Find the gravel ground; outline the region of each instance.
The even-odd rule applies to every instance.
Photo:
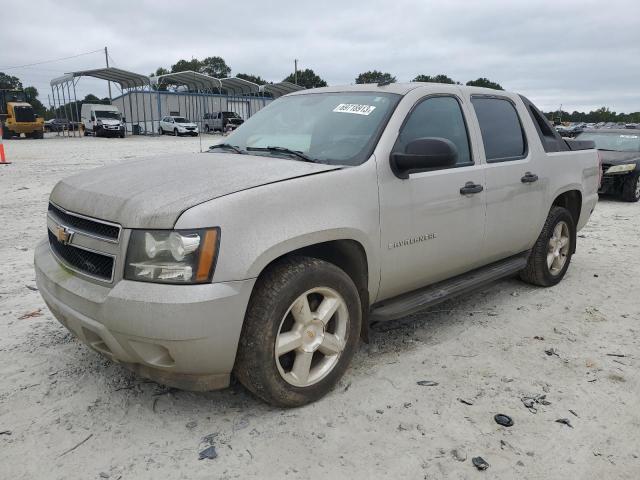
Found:
[[[58,179],[81,170],[158,153],[199,151],[198,140],[193,138],[57,139],[5,141],[11,165],[0,167],[0,259],[0,477],[9,479],[280,478],[358,478],[640,479],[640,326],[640,206],[602,198],[588,226],[580,234],[578,251],[563,283],[551,289],[533,288],[514,279],[504,280],[472,296],[442,304],[429,313],[373,327],[371,344],[362,344],[349,371],[331,394],[313,405],[291,411],[268,407],[236,385],[221,392],[193,393],[170,389],[133,375],[76,341],[50,314],[34,287],[33,246],[45,234],[44,220],[48,194]],[[498,425],[493,418],[498,412],[512,416],[515,424],[509,428]],[[214,444],[218,458],[198,461],[198,452]],[[476,471],[471,461],[479,455],[491,465],[486,472]],[[537,414],[524,407],[521,397],[538,397]],[[433,386],[417,385],[422,379],[438,383]],[[555,421],[567,417],[572,427]]]

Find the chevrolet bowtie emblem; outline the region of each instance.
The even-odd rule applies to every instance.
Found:
[[[64,245],[66,245],[70,243],[73,237],[74,233],[74,232],[66,227],[62,226],[58,226],[56,230],[56,237],[58,241]]]

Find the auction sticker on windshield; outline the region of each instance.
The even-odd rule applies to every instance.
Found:
[[[358,104],[340,104],[334,108],[333,112],[344,113],[349,113],[361,115],[367,115],[371,114],[376,107],[375,106]]]

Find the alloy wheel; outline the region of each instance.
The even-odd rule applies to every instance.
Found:
[[[318,382],[328,375],[336,366],[345,347],[349,323],[349,315],[346,303],[339,293],[329,287],[318,287],[307,291],[298,297],[289,307],[280,324],[275,344],[275,358],[279,373],[286,382],[297,387],[307,387]]]
[[[558,275],[563,269],[567,261],[570,245],[570,233],[568,224],[564,221],[559,221],[554,228],[553,233],[548,243],[547,264],[549,270],[552,275]]]

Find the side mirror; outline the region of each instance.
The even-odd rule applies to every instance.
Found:
[[[414,173],[439,168],[449,168],[455,166],[458,156],[457,147],[448,139],[432,137],[415,139],[405,146],[405,153],[399,152],[395,152],[390,155],[390,163],[392,170],[397,177],[403,179],[408,179],[410,173]]]

